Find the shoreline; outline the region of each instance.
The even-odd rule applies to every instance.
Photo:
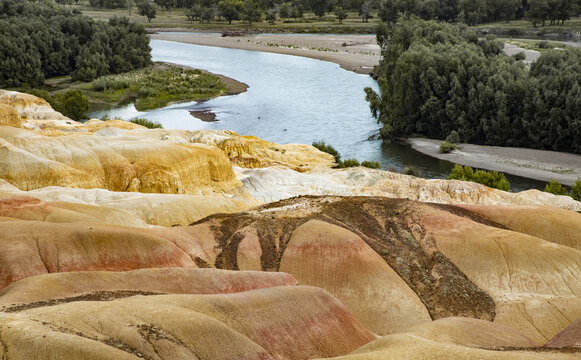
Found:
[[[170,41],[199,45],[276,53],[306,57],[336,63],[344,69],[361,74],[372,74],[374,66],[379,64],[380,52],[374,35],[341,35],[283,34],[246,34],[239,36],[232,36],[224,37],[216,33],[187,33],[173,34],[155,33],[150,35],[151,39]]]
[[[441,160],[445,160],[453,163],[491,171],[496,171],[540,181],[548,182],[552,179],[569,186],[573,185],[577,179],[581,179],[581,155],[543,150],[467,144],[458,144],[460,148],[444,155],[438,151],[441,140],[418,138],[410,138],[405,140],[413,149],[421,153]]]

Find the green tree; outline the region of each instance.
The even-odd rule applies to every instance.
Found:
[[[368,20],[372,17],[373,3],[371,0],[367,0],[363,2],[361,7],[359,11],[359,15],[361,18],[363,23],[364,22],[368,22]]]
[[[246,0],[244,4],[243,10],[242,13],[242,18],[243,20],[248,22],[249,26],[252,26],[253,21],[254,22],[259,22],[262,18],[262,12],[260,8],[256,2],[252,0]]]
[[[89,104],[87,97],[79,90],[70,90],[62,93],[58,93],[53,96],[53,102],[55,110],[59,111],[64,115],[74,120],[78,121],[82,119],[86,118],[85,114],[88,110]]]
[[[274,24],[277,18],[277,14],[275,9],[270,9],[266,15],[266,19],[270,24]]]
[[[328,8],[328,0],[313,0],[311,6],[314,13],[317,17],[318,16],[320,20],[325,14]]]
[[[505,191],[509,191],[510,185],[504,174],[494,171],[476,170],[475,172],[471,167],[467,166],[455,165],[451,173],[447,178],[450,180],[456,180],[469,181],[479,183],[489,187],[499,189]]]
[[[205,7],[201,9],[201,14],[200,18],[201,22],[206,21],[208,24],[214,17],[214,9],[213,9],[209,7]]]
[[[282,3],[279,10],[279,14],[280,18],[285,19],[286,19],[290,16],[289,5],[286,3]]]
[[[176,0],[154,0],[155,3],[162,8],[164,8],[168,13],[170,12],[172,8],[176,6]]]
[[[544,192],[553,193],[551,194],[560,195],[568,195],[567,189],[561,184],[555,180],[550,180],[550,181],[546,186],[544,190]]]
[[[239,20],[241,12],[244,6],[244,2],[240,0],[225,0],[218,3],[218,7],[223,17],[227,20],[230,25],[233,20]]]
[[[348,17],[348,12],[340,6],[336,6],[334,11],[335,15],[339,21],[339,22],[341,25],[342,21]]]
[[[378,15],[382,21],[386,23],[389,28],[390,28],[396,23],[399,16],[399,11],[396,5],[396,0],[382,0],[380,4]]]
[[[145,16],[149,22],[156,17],[156,10],[155,5],[148,1],[149,0],[146,0],[142,1],[137,4],[137,8],[141,16]]]

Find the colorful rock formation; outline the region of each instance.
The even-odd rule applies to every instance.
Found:
[[[41,100],[15,92],[0,92],[0,128],[0,358],[15,359],[298,359],[334,357],[344,359],[572,359],[580,356],[579,320],[581,316],[581,202],[536,191],[512,194],[468,182],[424,179],[367,168],[331,169],[332,157],[306,145],[280,145],[226,131],[149,130],[127,122],[94,120],[81,124],[62,117]]]

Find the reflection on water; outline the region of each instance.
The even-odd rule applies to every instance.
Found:
[[[364,98],[364,87],[371,87],[377,90],[377,83],[371,77],[347,71],[333,63],[302,57],[270,53],[193,45],[157,40],[151,40],[153,61],[164,61],[203,69],[230,77],[249,85],[247,92],[232,96],[224,96],[199,103],[193,102],[182,103],[147,112],[138,112],[131,103],[115,109],[95,109],[89,116],[100,118],[107,115],[128,120],[137,116],[160,122],[166,129],[225,129],[279,143],[300,143],[307,144],[322,140],[334,146],[341,154],[343,159],[354,157],[361,161],[366,160],[378,161],[383,168],[400,170],[412,166],[419,170],[422,176],[432,178],[444,178],[452,168],[451,163],[423,155],[402,144],[386,144],[379,140],[366,140],[378,132],[379,126],[371,116],[368,105]],[[216,116],[217,122],[203,122],[189,114],[193,111],[212,111]],[[511,178],[511,183],[516,190],[528,188],[536,182]]]

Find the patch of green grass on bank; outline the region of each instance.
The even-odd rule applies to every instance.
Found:
[[[565,21],[565,24],[551,25],[548,20],[543,27],[540,23],[535,27],[530,20],[525,19],[487,23],[474,26],[474,28],[485,30],[490,30],[495,33],[513,36],[533,35],[542,36],[548,34],[560,34],[566,32],[577,32],[581,31],[581,17],[573,17],[569,20]]]
[[[137,110],[142,111],[163,107],[171,103],[204,99],[218,96],[227,92],[228,88],[217,76],[205,73],[196,69],[188,69],[183,67],[162,63],[155,63],[154,65],[141,69],[122,74],[110,75],[99,78],[90,83],[83,84],[81,88],[90,99],[111,104],[119,104],[134,100]]]
[[[519,40],[507,39],[509,40],[502,39],[503,42],[514,45],[527,50],[533,50],[541,52],[552,50],[556,48],[564,48],[568,46],[561,43],[548,41],[544,40],[527,40],[517,39]]]

